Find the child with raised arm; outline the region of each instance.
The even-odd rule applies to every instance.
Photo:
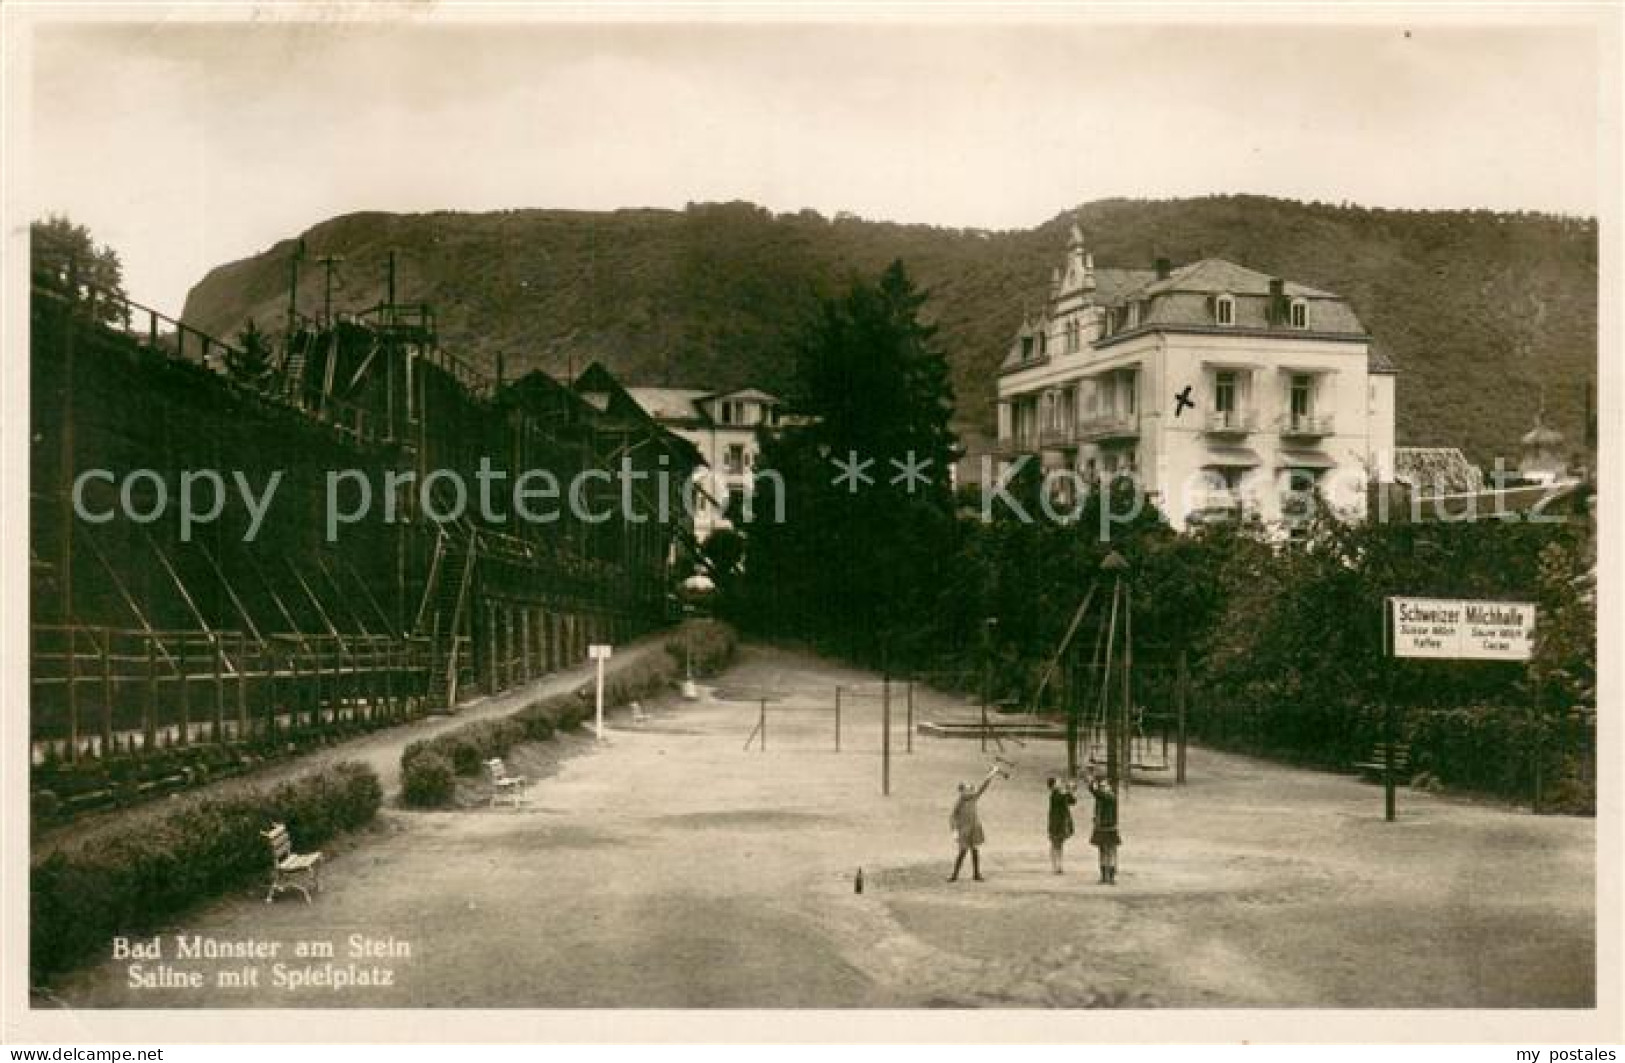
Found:
[[[950,816],[950,829],[957,839],[958,853],[949,882],[957,882],[967,851],[971,855],[974,881],[984,881],[980,871],[979,846],[986,840],[980,819],[977,802],[986,791],[995,777],[1008,774],[997,763],[977,787],[962,781],[958,786],[958,796]]]
[[[1109,781],[1092,770],[1087,777],[1087,785],[1094,798],[1093,828],[1090,841],[1099,851],[1101,883],[1114,885],[1117,866],[1117,851],[1122,839],[1118,830],[1117,807],[1117,796]]]

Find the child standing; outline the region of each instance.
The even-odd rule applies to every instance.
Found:
[[[1063,782],[1052,776],[1047,781],[1049,789],[1047,830],[1050,843],[1050,851],[1053,874],[1063,874],[1063,846],[1075,831],[1071,808],[1076,802],[1075,787],[1072,783]]]
[[[1117,866],[1117,851],[1122,839],[1118,831],[1117,796],[1109,781],[1092,772],[1087,783],[1094,800],[1093,830],[1089,841],[1099,849],[1100,883],[1114,885]]]
[[[1005,773],[996,764],[976,787],[964,781],[959,784],[956,802],[950,815],[950,828],[956,837],[958,853],[949,882],[957,881],[967,852],[971,855],[974,881],[984,881],[980,870],[979,847],[986,839],[979,816],[978,800],[986,791],[995,777]]]

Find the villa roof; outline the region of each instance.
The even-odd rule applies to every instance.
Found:
[[[644,411],[657,420],[685,420],[698,419],[701,415],[697,404],[713,393],[702,389],[658,387],[630,387],[625,391]]]

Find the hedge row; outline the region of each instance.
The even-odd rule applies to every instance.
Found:
[[[272,788],[217,798],[203,797],[127,832],[73,849],[55,851],[31,868],[31,970],[36,978],[67,968],[109,945],[114,934],[147,933],[200,903],[269,877],[270,853],[260,833],[273,822],[285,822],[301,852],[316,848],[342,832],[362,827],[375,817],[383,796],[377,775],[364,763],[344,762]]]
[[[542,698],[505,717],[473,722],[408,746],[401,756],[403,804],[424,809],[450,804],[455,791],[455,776],[478,777],[486,760],[507,755],[518,744],[550,740],[557,729],[574,730],[593,712],[594,689],[590,683],[572,692]],[[688,621],[666,645],[666,655],[652,654],[606,678],[605,695],[606,709],[665,692],[683,675],[688,654],[692,652],[696,675],[713,675],[728,666],[738,645],[734,632],[723,623],[708,621]]]
[[[1528,705],[1480,704],[1448,708],[1412,709],[1398,713],[1399,739],[1409,745],[1412,775],[1451,790],[1489,794],[1520,801],[1532,799],[1540,775],[1544,806],[1571,812],[1594,813],[1596,793],[1584,769],[1593,757],[1591,725],[1574,724],[1565,730],[1560,716],[1534,717]],[[1309,766],[1337,769],[1366,758],[1385,737],[1385,718],[1380,710],[1351,703],[1329,706],[1298,703],[1273,691],[1250,691],[1235,705],[1216,697],[1194,709],[1190,719],[1192,736],[1220,748],[1284,759]]]
[[[260,733],[248,740],[175,747],[167,734],[153,750],[142,750],[135,739],[114,742],[112,755],[69,762],[55,742],[47,745],[44,759],[30,770],[31,826],[36,830],[48,829],[83,811],[114,807],[130,807],[153,799],[254,771],[268,764],[349,740],[353,737],[396,725],[422,714],[414,713],[355,715],[314,725],[305,722],[277,725],[271,734]]]

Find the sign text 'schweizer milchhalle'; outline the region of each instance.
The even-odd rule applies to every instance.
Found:
[[[1527,661],[1532,654],[1537,609],[1532,603],[1391,597],[1390,602],[1394,657],[1415,658]]]

